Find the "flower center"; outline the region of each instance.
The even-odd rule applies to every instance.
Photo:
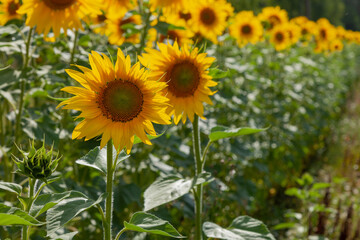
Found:
[[[129,81],[125,81],[121,80],[115,80],[111,82],[108,82],[105,88],[98,96],[98,100],[97,102],[104,116],[111,120],[115,122],[126,122],[130,121],[139,115],[142,110],[143,104],[144,102],[143,95],[138,86],[133,83]]]
[[[168,88],[171,93],[177,97],[187,97],[193,95],[196,90],[198,87],[200,80],[199,72],[196,66],[189,62],[186,61],[175,64],[169,72],[169,77]]]
[[[74,3],[77,1],[75,0],[44,0],[45,5],[54,10],[61,10],[65,9],[69,7]]]
[[[211,8],[205,8],[201,11],[200,16],[200,20],[206,25],[211,25],[215,22],[216,18],[216,16],[214,12]]]
[[[103,22],[107,19],[105,15],[103,14],[99,15],[97,15],[97,18],[98,22],[102,23]]]
[[[243,25],[241,29],[241,32],[245,35],[247,35],[251,33],[252,31],[252,29],[250,25],[248,24],[244,25]]]
[[[186,20],[184,21],[189,21],[187,20],[191,19],[191,13],[184,13],[180,11],[179,14],[179,16],[180,18]]]
[[[8,10],[7,8],[9,15],[15,15],[16,13],[16,12],[20,6],[20,4],[16,3],[15,2],[15,1],[11,1],[8,5]]]
[[[167,35],[160,35],[160,42],[164,42],[164,40],[169,39],[173,41],[177,41],[179,45],[180,44],[181,45],[180,39],[181,40],[177,33],[173,30],[168,30]]]
[[[320,35],[322,39],[326,39],[327,35],[327,33],[325,29],[321,29],[320,31]]]
[[[273,25],[279,24],[281,21],[281,20],[277,15],[273,15],[269,17],[269,22]]]
[[[301,32],[302,35],[304,35],[308,34],[308,30],[305,28],[303,28]]]
[[[275,38],[278,42],[282,42],[284,40],[284,36],[283,33],[279,32],[275,34]]]

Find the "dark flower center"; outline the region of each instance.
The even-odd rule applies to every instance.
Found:
[[[244,25],[241,27],[241,32],[246,35],[250,34],[252,31],[252,29],[250,25],[248,24]]]
[[[201,11],[200,15],[200,19],[203,24],[207,25],[211,25],[215,22],[216,18],[216,16],[214,12],[211,8],[205,8]]]
[[[171,93],[177,97],[187,97],[193,95],[197,89],[199,85],[200,79],[198,68],[194,64],[187,61],[184,61],[179,63],[175,64],[169,72],[168,79],[169,80],[168,84],[168,88]]]
[[[98,96],[97,102],[104,116],[111,120],[115,122],[126,122],[130,121],[138,116],[142,110],[143,105],[144,101],[142,93],[138,86],[133,83],[129,81],[125,81],[121,80],[115,80],[107,83],[106,87],[103,90]]]
[[[20,6],[20,4],[19,3],[15,3],[15,1],[11,1],[8,5],[8,10],[7,8],[9,15],[15,15],[16,13],[16,12]]]
[[[278,32],[275,34],[275,38],[278,42],[282,42],[284,39],[284,34],[280,32]]]

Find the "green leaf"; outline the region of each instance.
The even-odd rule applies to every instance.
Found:
[[[278,224],[271,229],[276,230],[288,229],[293,228],[296,226],[296,223],[292,222],[289,222],[287,223],[282,223]]]
[[[229,75],[229,71],[225,71],[215,68],[211,68],[209,71],[209,75],[214,79],[218,79],[227,77]]]
[[[83,194],[79,192],[73,191],[69,197],[60,201],[57,205],[53,207],[48,210],[46,215],[47,227],[47,235],[49,236],[55,233],[59,229],[72,219],[82,212],[88,209],[101,202],[105,199],[106,194],[102,194],[96,201],[90,199]]]
[[[148,213],[142,212],[136,212],[131,218],[129,222],[124,221],[124,225],[126,230],[129,230],[139,232],[143,232],[147,233],[160,235],[175,238],[184,238],[169,222],[159,218],[156,216]]]
[[[151,140],[161,137],[165,132],[164,130],[164,132],[155,136],[149,135],[147,135],[148,139]],[[134,143],[133,143],[134,145],[140,143],[142,143],[141,139],[135,135],[134,139]]]
[[[50,100],[61,101],[59,102],[64,101],[69,99],[71,98],[56,98],[49,95],[47,95],[47,98],[52,99]]]
[[[331,186],[331,184],[329,183],[315,183],[314,185],[313,183],[312,190],[317,190],[327,188]]]
[[[74,236],[79,232],[76,231],[74,232],[72,232],[59,235],[55,234],[53,234],[50,236],[49,236],[51,240],[72,240]]]
[[[6,182],[0,182],[0,189],[20,195],[22,191],[22,186],[14,183]]]
[[[51,193],[45,194],[38,196],[36,200],[33,203],[30,209],[29,214],[35,217],[36,217],[43,213],[57,204],[64,199],[70,196],[72,192],[65,192],[63,193]]]
[[[226,127],[222,126],[217,126],[211,129],[211,133],[209,135],[210,141],[214,141],[225,138],[235,137],[245,135],[252,134],[264,131],[268,129],[268,128],[257,129],[255,128],[242,128],[230,129]]]
[[[39,226],[40,226],[46,223],[44,223],[40,222],[25,212],[18,208],[12,207],[7,206],[3,204],[0,204],[0,226],[15,225]]]
[[[101,150],[99,146],[97,147],[96,147],[90,151],[84,156],[77,160],[76,161],[77,164],[87,166],[95,169],[101,172],[105,175],[106,175],[107,171],[107,148],[105,147]],[[118,164],[120,162],[131,156],[126,154],[123,150],[119,155],[116,163]],[[113,149],[113,161],[115,161],[116,155],[116,151],[114,147]]]
[[[144,211],[147,211],[156,207],[174,200],[186,194],[195,186],[206,182],[210,182],[214,180],[209,173],[202,173],[199,178],[195,179],[184,179],[176,175],[171,175],[164,177],[159,178],[152,184],[147,188],[144,194]]]
[[[233,220],[231,224],[227,229],[223,228],[218,225],[214,223],[208,222],[203,223],[203,230],[206,236],[210,238],[215,238],[231,240],[275,240],[275,239],[270,232],[263,222],[252,218],[248,216],[240,216]]]

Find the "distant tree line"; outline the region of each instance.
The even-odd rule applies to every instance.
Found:
[[[341,25],[348,29],[356,30],[360,31],[360,0],[229,0],[233,5],[237,11],[246,10],[252,10],[258,13],[263,7],[268,6],[275,6],[277,5],[284,9],[288,11],[290,18],[301,15],[306,16],[310,19],[315,21],[320,18],[324,17],[330,20],[332,24],[337,25]]]

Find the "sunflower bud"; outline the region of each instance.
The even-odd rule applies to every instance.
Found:
[[[18,169],[16,172],[34,179],[39,179],[46,182],[46,179],[49,178],[56,168],[60,159],[57,154],[56,156],[53,156],[53,146],[48,152],[45,148],[45,140],[43,143],[42,148],[36,149],[34,145],[34,140],[30,144],[30,148],[29,152],[25,152],[20,149],[19,150],[23,156],[23,160],[20,160],[14,156],[13,157],[15,162],[18,167]]]

